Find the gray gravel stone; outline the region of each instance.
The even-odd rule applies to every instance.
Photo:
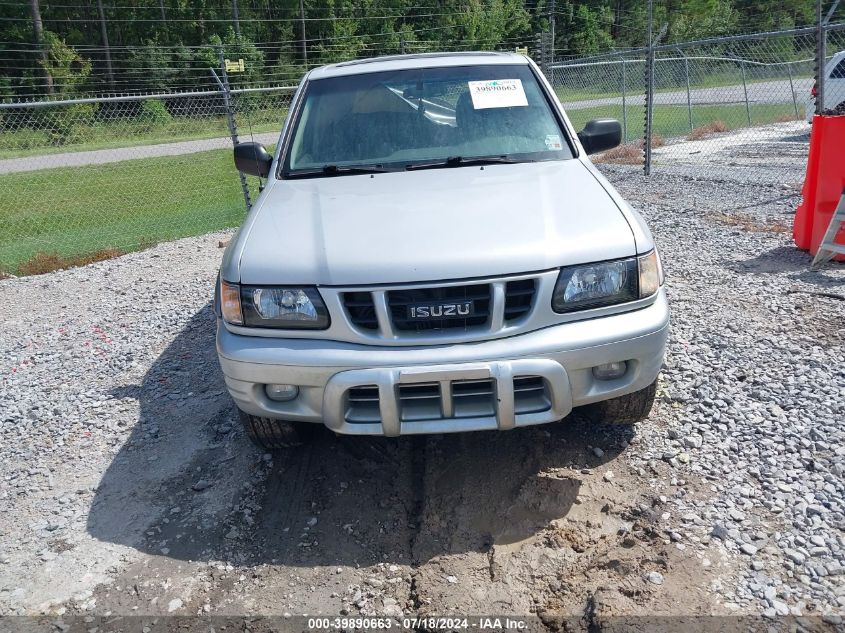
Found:
[[[752,545],[744,543],[740,547],[740,551],[745,554],[749,556],[754,556],[757,552],[757,548]]]
[[[759,607],[775,618],[803,602],[836,612],[845,606],[845,593],[837,588],[837,575],[845,564],[845,549],[840,530],[845,527],[845,459],[845,427],[835,421],[845,418],[841,370],[845,363],[845,350],[841,343],[841,325],[845,320],[845,302],[820,297],[819,292],[845,293],[845,268],[830,265],[821,273],[809,273],[809,257],[794,248],[788,230],[778,234],[767,229],[789,221],[800,199],[798,192],[785,196],[780,182],[750,184],[736,171],[726,172],[726,179],[716,184],[678,166],[654,171],[645,184],[634,179],[626,167],[602,166],[602,170],[649,222],[665,263],[673,322],[660,399],[673,412],[654,425],[649,421],[638,426],[638,445],[643,451],[633,462],[659,478],[661,469],[652,465],[660,459],[708,485],[714,498],[698,502],[681,494],[668,497],[669,521],[661,529],[687,532],[690,524],[681,519],[693,509],[702,519],[697,542],[751,558],[747,574],[741,574],[729,599],[762,594],[749,588],[756,575],[771,574],[771,582],[760,583],[784,588],[777,606]],[[755,200],[739,209],[734,200]],[[805,174],[798,167],[794,180],[800,182]],[[665,171],[682,171],[695,181]]]

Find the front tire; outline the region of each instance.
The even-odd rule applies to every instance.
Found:
[[[580,412],[592,422],[622,425],[632,425],[648,417],[653,405],[656,393],[657,379],[655,381],[643,389],[626,395],[580,407]]]
[[[246,433],[252,442],[263,449],[273,451],[286,449],[303,445],[309,438],[310,434],[304,426],[291,422],[256,416],[240,411],[240,418]]]

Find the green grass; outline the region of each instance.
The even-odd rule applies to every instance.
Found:
[[[167,122],[146,122],[142,120],[127,118],[97,123],[85,122],[74,124],[69,132],[61,138],[47,130],[24,127],[5,132],[0,137],[0,159],[59,153],[118,148],[211,138],[228,137],[229,133],[225,116],[195,118],[178,116]],[[288,110],[260,110],[249,115],[237,114],[236,121],[242,138],[248,137],[250,132],[256,133],[280,131]],[[50,127],[50,120],[46,119],[42,124],[44,128]],[[13,121],[6,125],[12,127]]]
[[[242,193],[230,150],[216,150],[188,155],[136,160],[107,164],[0,175],[0,270],[13,272],[37,253],[54,253],[64,256],[87,254],[110,247],[129,252],[160,241],[195,235],[238,225],[245,215]]]
[[[724,122],[730,130],[749,126],[745,104],[739,105],[694,105],[692,109],[693,127],[698,127],[717,120]],[[690,131],[687,106],[654,105],[653,125],[654,133],[666,138],[686,136]],[[755,126],[769,124],[790,117],[795,118],[795,111],[792,104],[755,104],[750,106],[751,125]],[[576,130],[580,130],[589,120],[599,118],[612,118],[623,121],[623,108],[621,104],[570,110],[566,111]],[[644,108],[640,106],[629,106],[625,109],[627,113],[627,135],[626,142],[641,138],[643,134]],[[803,111],[799,106],[799,116],[803,121]]]

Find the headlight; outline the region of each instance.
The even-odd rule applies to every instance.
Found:
[[[552,300],[552,306],[555,311],[561,313],[600,307],[637,299],[637,263],[635,258],[630,259],[568,267],[561,269]]]
[[[294,329],[326,329],[329,324],[329,314],[316,288],[286,287],[264,287],[242,286],[221,282],[221,310],[224,320],[231,324],[258,327]]]
[[[562,268],[552,297],[552,307],[555,312],[563,313],[613,305],[651,296],[657,291],[661,283],[661,270],[656,250],[640,257]]]
[[[259,287],[241,286],[241,299],[245,325],[255,327],[268,327],[294,329],[326,329],[329,324],[329,315],[324,303],[316,288],[284,287]]]

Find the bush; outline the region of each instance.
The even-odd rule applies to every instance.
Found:
[[[149,100],[142,102],[141,113],[141,118],[143,122],[154,125],[166,125],[172,121],[172,116],[164,103],[160,100]]]
[[[91,73],[91,62],[79,55],[69,47],[54,33],[48,31],[43,34],[47,57],[42,65],[47,73],[52,77],[56,87],[54,96],[61,99],[74,99],[85,83]],[[80,125],[90,124],[95,108],[93,104],[85,103],[45,109],[44,114],[39,117],[50,138],[51,144],[62,145],[84,141],[83,135],[76,129]]]

